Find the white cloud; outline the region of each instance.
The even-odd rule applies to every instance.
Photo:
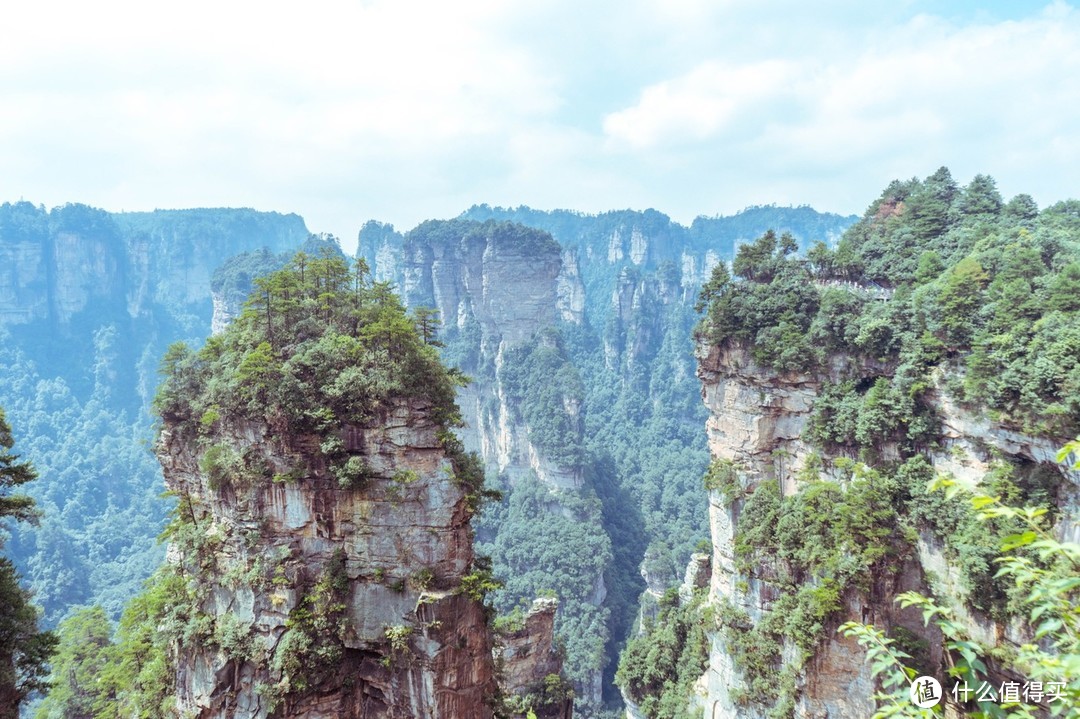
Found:
[[[924,175],[947,163],[959,177],[990,171],[1006,191],[1028,191],[1045,200],[1062,198],[1080,183],[1076,130],[1080,121],[1080,19],[1062,2],[1034,16],[1004,22],[987,15],[959,20],[916,14],[920,0],[881,6],[847,0],[818,3],[687,0],[511,3],[507,0],[374,0],[316,0],[309,4],[196,0],[172,7],[128,0],[104,0],[95,4],[43,0],[6,9],[0,40],[0,201],[22,197],[51,205],[78,200],[114,209],[201,205],[244,205],[304,213],[312,228],[350,236],[372,215],[406,227],[426,217],[453,215],[475,201],[593,209],[651,205],[684,219],[759,202],[811,202],[825,209],[858,211],[894,176]]]
[[[786,61],[770,61],[740,66],[707,61],[682,77],[646,88],[637,106],[607,115],[603,124],[605,134],[638,150],[664,144],[694,142],[725,134],[739,120],[761,114],[763,103],[779,101],[791,95],[800,74],[797,67]]]
[[[1061,3],[1025,20],[954,25],[930,16],[917,16],[904,24],[849,38],[849,44],[802,57],[760,62],[751,55],[742,64],[710,57],[682,75],[646,87],[635,104],[607,115],[602,126],[613,147],[625,152],[686,156],[684,148],[691,146],[695,153],[683,170],[700,177],[705,166],[736,168],[736,182],[717,181],[714,186],[736,189],[737,184],[767,189],[803,184],[805,201],[819,202],[820,185],[841,174],[854,182],[863,177],[880,177],[877,188],[863,189],[862,204],[866,204],[891,175],[925,175],[941,164],[950,164],[960,177],[980,172],[995,174],[1009,190],[1038,192],[1049,202],[1068,194],[1080,179],[1078,144],[1075,140],[1080,116],[1080,14]]]

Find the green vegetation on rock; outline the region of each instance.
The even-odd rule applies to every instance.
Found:
[[[738,250],[731,276],[721,263],[703,289],[700,308],[708,310],[698,335],[709,343],[739,343],[749,346],[757,363],[779,370],[821,372],[836,354],[881,365],[878,376],[891,376],[895,389],[915,400],[929,388],[928,370],[940,366],[959,378],[948,387],[958,401],[990,411],[995,418],[1028,433],[1070,437],[1080,429],[1080,202],[1069,200],[1037,212],[1027,195],[1003,204],[991,178],[978,175],[967,187],[959,188],[944,167],[925,180],[892,183],[832,250],[822,244],[811,249],[805,258],[793,254],[794,243],[769,233]]]
[[[648,719],[689,719],[700,714],[701,709],[691,710],[690,689],[705,669],[707,656],[707,615],[712,615],[704,601],[704,593],[699,590],[688,603],[680,601],[679,590],[672,588],[659,601],[659,612],[655,619],[645,621],[640,633],[631,639],[621,656],[616,680]]]
[[[940,549],[953,572],[952,586],[927,576],[928,590],[978,616],[1006,623],[1029,611],[1040,572],[1052,571],[1048,552],[1037,550],[1024,525],[1027,511],[1052,520],[1062,499],[1062,469],[984,447],[976,449],[990,468],[975,495],[1029,509],[992,511],[927,491],[935,477],[934,458],[965,451],[942,433],[941,413],[966,411],[972,420],[1060,444],[1080,430],[1080,211],[1073,200],[1039,211],[1026,195],[1003,203],[990,177],[978,176],[961,189],[944,167],[924,181],[893,182],[833,249],[819,243],[800,258],[790,242],[769,233],[740,249],[731,269],[719,265],[702,291],[699,306],[706,313],[696,333],[702,343],[748,352],[759,368],[740,368],[786,381],[815,383],[820,387],[802,438],[818,452],[795,479],[794,491],[782,496],[776,478],[751,478],[747,496],[737,491],[724,464],[714,464],[706,483],[738,510],[734,555],[743,593],[751,582],[766,583],[777,595],[761,618],[753,622],[733,604],[717,611],[720,633],[747,685],[733,697],[762,704],[775,717],[792,715],[797,694],[794,676],[835,628],[847,598],[889,596],[889,585],[926,544]],[[949,662],[1010,663],[961,637],[955,622],[946,633]],[[869,646],[885,636],[868,631],[858,635]],[[1065,587],[1064,596],[1075,600],[1075,587]],[[915,647],[921,639],[908,636],[905,644]],[[952,621],[952,608],[938,612]]]
[[[223,416],[231,422],[265,420],[275,435],[282,438],[314,434],[320,437],[320,452],[342,487],[361,487],[369,473],[357,457],[350,457],[338,431],[345,425],[364,426],[384,416],[394,401],[413,400],[426,406],[437,423],[450,428],[460,421],[453,394],[464,377],[443,367],[435,347],[425,344],[413,320],[386,283],[372,282],[365,263],[359,261],[354,268],[330,250],[311,257],[299,252],[288,267],[255,280],[256,287],[242,315],[223,334],[210,337],[198,352],[175,344],[162,360],[165,377],[155,401],[155,408],[174,430],[188,433],[204,445],[202,464],[211,482],[251,482],[268,480],[267,471],[231,448],[211,441],[221,433],[213,418]]]
[[[20,705],[33,693],[47,688],[48,661],[55,648],[57,640],[53,633],[38,631],[38,608],[32,604],[31,594],[20,585],[20,579],[11,561],[6,556],[0,555],[0,719],[16,719]],[[0,408],[0,522],[10,518],[19,521],[34,521],[37,517],[33,499],[22,492],[23,486],[36,478],[36,472],[31,465],[12,452],[15,442],[4,412]],[[0,550],[4,549],[3,534],[0,534]],[[0,525],[0,533],[5,529],[4,525]]]

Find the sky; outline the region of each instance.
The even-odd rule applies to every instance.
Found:
[[[698,215],[730,214],[753,204],[810,205],[822,211],[860,214],[892,179],[927,176],[944,164],[963,185],[976,173],[991,174],[1005,198],[1026,191],[1042,206],[1080,194],[1080,7],[1068,2],[669,0],[533,0],[525,3],[494,0],[330,0],[245,2],[198,0],[170,4],[133,0],[36,0],[6,7],[0,29],[0,201],[28,200],[49,207],[77,201],[115,211],[228,206],[301,213],[312,231],[334,232],[351,248],[361,223],[374,217],[406,231],[424,219],[453,217],[474,203],[585,211],[653,207],[686,224]]]

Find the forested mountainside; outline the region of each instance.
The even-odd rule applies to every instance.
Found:
[[[506,714],[496,683],[495,640],[483,605],[483,595],[493,586],[489,564],[473,556],[470,518],[486,497],[479,459],[466,453],[451,429],[461,422],[454,399],[462,375],[444,365],[386,283],[372,283],[363,262],[352,266],[334,250],[311,257],[301,253],[286,267],[257,280],[252,302],[222,334],[211,336],[197,352],[180,342],[171,346],[164,360],[164,380],[154,402],[162,422],[157,450],[167,485],[178,499],[167,533],[170,557],[124,613],[115,643],[100,609],[86,609],[61,624],[59,656],[52,677],[55,684],[37,716],[271,717],[490,717],[498,710],[502,716],[529,709],[542,716],[563,717],[568,693],[558,691],[560,661],[553,654],[550,632],[541,632],[529,642],[539,676],[517,661],[516,678],[523,686],[507,686]]]
[[[98,603],[115,617],[164,555],[154,539],[162,530],[169,503],[160,499],[161,472],[147,448],[152,438],[148,406],[158,380],[157,367],[168,344],[181,338],[200,343],[210,329],[212,273],[217,266],[236,253],[266,247],[272,251],[295,250],[309,235],[299,216],[241,210],[191,210],[112,214],[82,205],[68,205],[49,211],[26,202],[0,205],[0,402],[19,438],[20,453],[32,460],[41,477],[28,488],[43,513],[39,526],[15,526],[8,549],[45,611],[45,622],[51,626],[75,604]]]
[[[655,598],[680,581],[691,552],[708,538],[707,498],[700,479],[708,462],[691,337],[697,293],[713,264],[731,258],[723,251],[774,226],[788,228],[806,241],[835,240],[854,219],[816,213],[805,208],[756,208],[732,218],[700,220],[687,229],[658,212],[622,212],[593,216],[562,212],[492,209],[481,205],[454,221],[424,223],[406,234],[372,221],[361,230],[359,250],[377,278],[397,283],[409,305],[436,308],[443,321],[444,358],[474,378],[458,395],[467,426],[459,432],[466,446],[481,453],[492,481],[505,492],[505,501],[486,510],[478,524],[481,551],[489,554],[505,587],[494,595],[496,608],[507,613],[541,592],[554,592],[561,601],[557,630],[567,648],[567,670],[578,690],[576,713],[588,717],[621,701],[612,680],[620,647],[631,634],[645,589],[646,613],[655,611]]]
[[[709,589],[666,597],[659,617],[647,622],[622,657],[618,679],[632,702],[631,717],[864,717],[883,707],[887,716],[928,716],[908,700],[908,681],[892,660],[943,681],[944,701],[954,716],[1032,716],[1021,708],[1004,709],[1008,688],[1038,682],[1035,713],[1074,716],[1080,695],[1080,646],[1076,641],[1080,474],[1061,451],[1080,430],[1080,202],[1069,200],[1039,211],[1028,195],[1004,202],[990,177],[978,176],[961,188],[944,167],[923,181],[893,182],[833,249],[818,244],[801,257],[792,238],[771,232],[740,248],[731,267],[717,266],[700,297],[705,316],[696,333],[712,463],[706,477],[712,539]],[[952,681],[966,682],[971,695],[951,693]],[[993,695],[977,694],[984,682],[993,686]]]
[[[22,452],[39,466],[40,529],[15,532],[9,545],[45,603],[51,623],[75,603],[104,605],[77,613],[61,628],[59,686],[39,715],[113,716],[120,706],[157,717],[174,698],[199,716],[232,716],[237,710],[294,716],[425,705],[450,715],[489,711],[494,641],[512,712],[565,717],[570,693],[550,652],[553,619],[573,685],[578,716],[614,713],[615,674],[632,717],[870,716],[876,687],[898,688],[874,676],[864,643],[878,642],[922,673],[960,667],[970,682],[1060,677],[1076,699],[1075,569],[1030,564],[1056,556],[1051,525],[1060,540],[1076,541],[1077,473],[1058,463],[1057,450],[1080,430],[1080,207],[1072,200],[1040,210],[1023,194],[1006,203],[981,175],[960,188],[944,168],[925,180],[894,183],[857,219],[818,215],[807,208],[753,208],[736,218],[701,219],[689,229],[656,212],[593,215],[474,207],[456,221],[426,222],[406,234],[369,222],[360,233],[360,259],[350,276],[333,240],[302,232],[314,260],[293,261],[226,222],[200,240],[162,227],[202,228],[189,215],[163,213],[120,220],[86,208],[85,242],[70,239],[75,230],[27,203],[8,206],[12,227],[37,215],[47,234],[0,234],[0,249],[49,276],[60,276],[71,247],[91,248],[102,278],[147,278],[138,293],[82,284],[82,295],[40,281],[47,301],[30,313],[7,313],[0,404],[7,404]],[[159,407],[164,412],[162,458],[170,484],[182,496],[170,533],[175,561],[109,626],[161,551],[150,540],[170,504],[156,499],[158,472],[143,446],[149,433],[137,412],[149,400],[151,348],[188,338],[199,347],[212,321],[220,333],[197,350],[171,351]],[[191,284],[162,282],[137,267],[134,236],[192,246],[177,267],[208,254],[217,237],[236,248],[189,276],[210,295],[188,303]],[[502,616],[497,641],[476,614],[487,597]],[[503,491],[474,519],[474,556],[464,520],[482,494]],[[1014,544],[1011,576],[995,577],[1002,537]],[[450,395],[441,359],[474,380]],[[10,276],[5,292],[18,307],[35,285]],[[1038,608],[1026,588],[1059,582]],[[294,216],[259,216],[286,236]],[[1030,517],[1009,512],[992,498],[1032,507]],[[456,540],[412,536],[419,523]],[[253,306],[243,317],[239,305],[254,282]],[[449,697],[425,704],[441,681]],[[926,492],[942,472],[947,492]]]
[[[154,391],[157,364],[169,343],[182,339],[197,347],[213,325],[219,330],[235,315],[254,277],[286,265],[290,252],[305,243],[310,255],[335,244],[331,238],[309,236],[300,217],[242,210],[194,210],[112,214],[75,204],[50,211],[18,202],[0,211],[0,252],[4,258],[0,396],[19,438],[19,452],[36,463],[42,478],[30,487],[44,513],[39,527],[16,527],[8,547],[45,610],[45,626],[52,626],[75,605],[101,605],[105,611],[76,624],[100,639],[105,617],[114,619],[163,557],[156,542],[171,501],[160,499],[161,471],[148,450],[152,435],[145,409]],[[576,315],[583,328],[585,307],[606,307],[590,298],[623,288],[616,342],[637,341],[639,359],[651,356],[645,340],[663,335],[668,358],[676,357],[685,397],[671,407],[695,417],[680,424],[682,435],[648,456],[627,433],[621,439],[623,476],[634,472],[647,480],[653,510],[652,527],[679,515],[681,548],[656,543],[653,573],[660,588],[675,578],[682,555],[705,535],[702,503],[681,501],[701,492],[695,479],[707,460],[698,427],[703,416],[696,402],[686,337],[692,320],[684,305],[697,291],[690,278],[679,291],[679,326],[668,326],[657,278],[616,274],[631,265],[646,236],[629,225],[621,228],[616,260],[593,264],[588,253],[581,265],[587,280],[575,282],[569,264],[556,275],[555,326]],[[520,521],[516,529],[544,548],[562,541],[578,548],[572,556],[594,552],[593,563],[583,569],[537,564],[522,565],[514,597],[561,584],[564,604],[574,604],[575,597],[607,592],[600,620],[581,624],[590,666],[612,668],[618,639],[628,634],[642,583],[638,570],[645,547],[634,495],[618,489],[619,463],[590,461],[587,481],[601,488],[604,503],[582,501],[574,516],[599,516],[605,529],[597,531],[594,524],[551,523],[552,536],[538,543]],[[614,378],[621,372],[599,361],[592,329],[552,358],[547,346],[531,352],[533,376],[564,352],[581,350],[594,361],[592,377]],[[551,505],[546,487],[520,492],[505,511],[521,519]],[[579,217],[576,235],[613,247],[606,217]],[[617,440],[600,419],[584,415],[582,446],[598,443],[597,431]],[[686,241],[687,231],[652,211],[619,216],[660,219],[666,237]],[[639,394],[622,399],[620,407],[637,422],[653,410],[635,404]],[[662,476],[676,466],[686,466],[675,491],[662,489]],[[700,278],[714,258],[701,248],[689,275]],[[659,437],[673,422],[651,419],[651,431]],[[543,578],[544,565],[563,571],[558,582]],[[506,627],[519,627],[525,615],[513,611]],[[765,226],[734,233],[746,241]],[[585,282],[598,283],[604,290],[586,295]],[[570,646],[571,664],[587,655]],[[551,403],[525,403],[530,414]],[[649,461],[652,455],[668,455],[669,464]],[[503,534],[503,547],[512,547],[514,533]],[[583,385],[582,393],[614,390]],[[592,671],[591,686],[600,686],[599,671]],[[610,356],[624,363],[628,353]],[[564,325],[557,335],[571,337]],[[652,383],[665,390],[663,378]]]

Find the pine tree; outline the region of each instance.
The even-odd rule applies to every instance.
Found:
[[[17,719],[20,705],[29,694],[46,688],[47,663],[56,646],[56,637],[50,632],[39,632],[37,627],[38,609],[31,604],[30,593],[19,585],[18,576],[11,561],[5,557],[0,557],[0,719]],[[17,520],[34,521],[38,515],[31,498],[23,494],[13,494],[12,490],[34,479],[37,475],[29,462],[20,462],[19,457],[11,452],[14,442],[4,412],[0,408],[0,518],[13,517]]]

